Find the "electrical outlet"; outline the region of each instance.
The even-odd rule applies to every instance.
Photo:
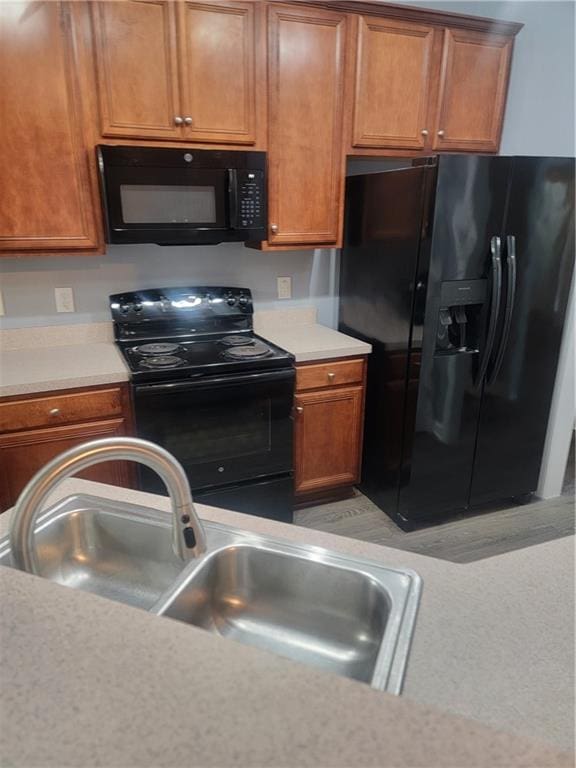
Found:
[[[291,299],[292,295],[292,281],[291,277],[277,277],[277,291],[278,299]]]
[[[73,292],[71,287],[62,287],[60,288],[55,288],[55,299],[57,312],[75,312]]]
[[[0,290],[0,316],[1,316],[5,315],[5,311],[2,293]]]

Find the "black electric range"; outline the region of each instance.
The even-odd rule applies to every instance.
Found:
[[[139,436],[161,445],[173,454],[186,470],[195,499],[204,503],[291,522],[293,497],[292,451],[292,413],[295,373],[293,356],[254,334],[252,297],[248,288],[204,287],[152,289],[112,295],[110,299],[116,341],[130,370],[137,432]],[[142,490],[165,493],[162,480],[145,467],[138,467]]]

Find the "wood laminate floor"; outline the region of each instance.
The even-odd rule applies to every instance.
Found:
[[[441,524],[406,533],[399,529],[385,513],[358,491],[349,499],[299,510],[295,514],[294,522],[298,525],[455,562],[470,562],[574,534],[575,524],[574,481],[574,456],[572,451],[562,496],[545,501],[537,500],[525,505],[454,518]]]

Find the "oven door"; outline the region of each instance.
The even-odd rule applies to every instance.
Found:
[[[160,242],[168,244],[212,237],[229,229],[229,172],[225,169],[205,169],[162,167],[122,166],[109,165],[105,171],[105,203],[108,241],[114,243]]]
[[[292,411],[295,371],[291,368],[277,371],[211,377],[194,381],[134,386],[135,415],[138,435],[160,445],[170,452],[184,467],[193,490],[205,489],[292,471]],[[142,489],[154,492],[165,493],[162,481],[145,467],[140,467]]]

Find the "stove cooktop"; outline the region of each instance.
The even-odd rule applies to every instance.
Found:
[[[249,332],[241,335],[234,334],[208,338],[183,338],[179,337],[154,340],[136,344],[132,342],[120,342],[120,348],[134,379],[143,380],[176,379],[270,369],[292,366],[294,356]]]
[[[253,304],[250,290],[242,288],[198,286],[194,287],[151,289],[110,296],[116,341],[129,367],[133,380],[142,381],[174,380],[279,368],[293,366],[294,359],[292,355],[254,334],[252,328]]]

